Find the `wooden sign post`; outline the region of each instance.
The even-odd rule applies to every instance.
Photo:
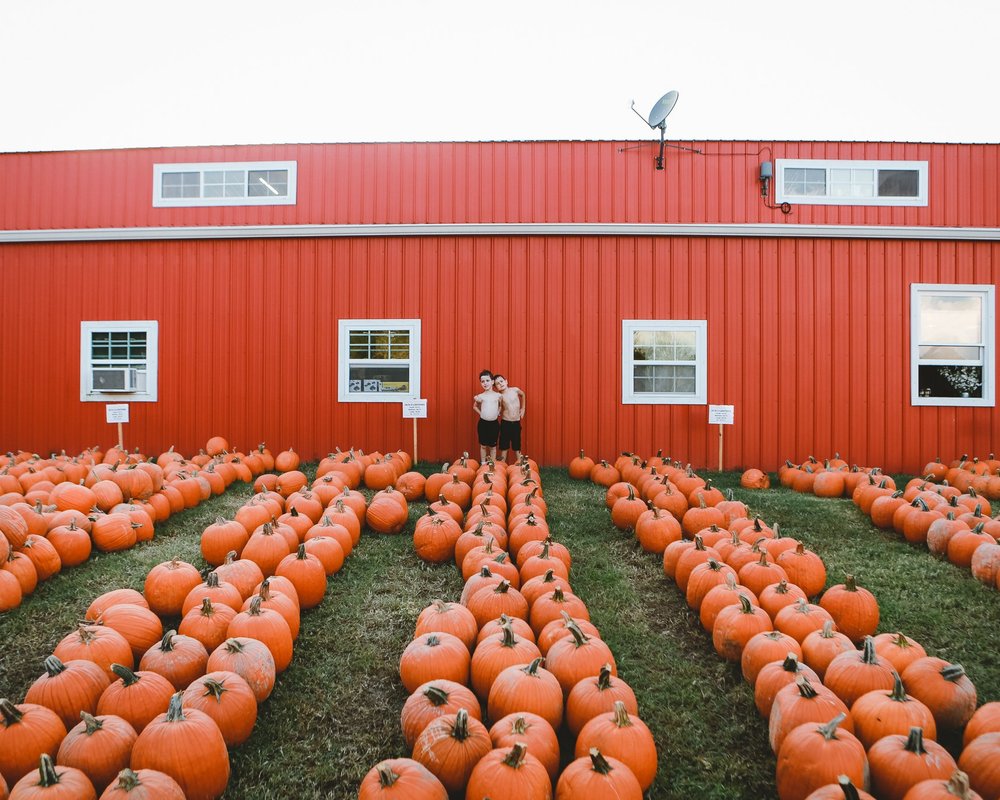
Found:
[[[119,448],[124,451],[123,434],[123,423],[129,423],[129,405],[125,403],[117,404],[106,404],[106,420],[108,424],[117,423],[118,441]]]
[[[402,414],[403,418],[413,418],[413,461],[415,465],[418,461],[418,438],[417,421],[418,419],[427,417],[427,399],[415,399],[402,401]]]
[[[717,424],[719,427],[719,471],[723,471],[724,435],[724,426],[734,424],[734,405],[710,405],[708,413],[709,424]]]

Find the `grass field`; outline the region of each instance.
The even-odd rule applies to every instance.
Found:
[[[331,582],[323,605],[304,614],[294,660],[263,707],[252,739],[232,755],[233,772],[226,798],[352,798],[362,775],[381,758],[406,755],[397,719],[406,695],[398,679],[397,661],[411,635],[417,613],[434,598],[458,599],[461,580],[453,566],[427,567],[415,557],[408,536],[386,537],[366,533],[341,572]],[[766,723],[757,716],[750,690],[737,669],[717,658],[708,637],[674,585],[664,578],[659,559],[636,549],[630,538],[612,528],[599,487],[570,481],[563,470],[542,470],[553,532],[573,553],[572,584],[615,654],[621,676],[636,689],[642,715],[657,739],[661,767],[650,798],[765,798],[774,796],[774,759],[767,743]],[[900,630],[924,643],[928,652],[963,664],[978,688],[981,702],[1000,699],[1000,659],[996,646],[1000,612],[997,593],[972,579],[970,574],[905,543],[894,534],[877,531],[849,501],[823,500],[782,489],[753,493],[735,492],[764,518],[803,540],[826,560],[830,585],[849,571],[880,600],[883,631]],[[124,586],[140,589],[146,572],[157,563],[176,556],[201,566],[198,545],[200,531],[218,515],[230,517],[251,491],[237,483],[224,494],[159,526],[155,541],[127,552],[100,556],[47,582],[16,611],[0,616],[0,695],[20,701],[56,642],[74,626],[93,597],[109,589]],[[719,486],[738,486],[738,474],[713,474]],[[410,521],[423,512],[423,504],[413,504]]]

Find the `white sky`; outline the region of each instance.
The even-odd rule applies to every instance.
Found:
[[[655,139],[659,136],[629,110],[632,98],[644,117],[661,94],[676,88],[681,97],[668,122],[667,139],[796,139],[1000,142],[997,42],[1000,6],[998,0],[760,0],[604,0],[493,0],[372,0],[368,2],[185,0],[163,4],[146,0],[0,0],[0,151],[233,143],[555,139]]]

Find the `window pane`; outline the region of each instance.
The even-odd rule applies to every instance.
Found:
[[[636,331],[633,334],[633,344],[639,346],[654,345],[656,341],[656,337],[655,332],[646,330]]]
[[[251,170],[248,174],[248,196],[287,196],[288,192],[288,170]]]
[[[918,197],[919,191],[919,172],[915,170],[902,170],[880,169],[878,173],[878,196],[883,197]]]
[[[223,183],[223,179],[224,173],[221,171],[214,170],[212,171],[207,171],[203,173],[203,180],[204,184],[219,184]]]
[[[674,336],[676,335],[671,331],[656,331],[655,334],[654,340],[657,345],[672,345],[675,340]]]
[[[349,393],[406,393],[410,391],[410,385],[409,366],[380,366],[372,367],[350,365],[349,370],[349,376],[348,389]]]
[[[633,383],[633,391],[636,393],[651,393],[653,390],[653,380],[650,378],[645,378],[635,377]]]
[[[368,345],[356,345],[352,344],[349,348],[349,357],[352,359],[367,359],[369,355]]]
[[[682,361],[696,361],[696,348],[693,346],[678,346],[675,360]]]
[[[653,391],[660,393],[666,393],[675,391],[675,380],[671,377],[664,377],[662,378],[655,378],[653,382]]]
[[[653,354],[654,348],[650,346],[645,347],[637,347],[633,348],[633,361],[644,361],[653,360]]]
[[[956,346],[941,345],[937,346],[921,346],[919,349],[919,355],[920,359],[961,361],[974,360],[981,361],[983,349],[979,347],[964,347]]]
[[[918,370],[918,380],[919,394],[924,397],[953,398],[967,396],[971,398],[982,398],[982,367],[948,367],[921,365]]]
[[[982,297],[978,295],[937,294],[920,294],[920,342],[939,344],[982,344]]]
[[[205,184],[203,196],[206,197],[222,197],[224,188],[222,184]]]

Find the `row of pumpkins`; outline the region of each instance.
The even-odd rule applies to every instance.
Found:
[[[457,478],[468,490],[461,500],[440,495],[416,525],[413,536],[416,553],[430,563],[455,562],[466,582],[459,602],[435,601],[418,615],[413,641],[403,650],[399,666],[401,681],[410,694],[401,711],[402,732],[413,757],[383,760],[364,777],[358,800],[441,800],[459,795],[469,800],[531,800],[557,798],[638,800],[653,781],[658,761],[652,735],[639,718],[634,692],[618,677],[614,657],[589,619],[587,607],[569,588],[571,556],[567,548],[551,538],[537,466],[526,458],[513,467],[462,459],[427,479],[448,487]],[[575,758],[560,772],[559,730],[563,725],[575,741]]]
[[[798,466],[788,462],[777,473],[782,485],[800,492],[810,492],[823,497],[850,497],[878,528],[895,530],[913,544],[925,544],[932,553],[946,558],[957,566],[970,569],[975,578],[991,587],[1000,588],[1000,519],[992,517],[990,498],[996,499],[1000,477],[990,477],[999,463],[991,455],[989,460],[983,461],[964,457],[947,465],[939,461],[929,462],[924,469],[925,477],[912,479],[903,489],[898,489],[893,479],[876,468],[853,468],[848,472],[842,459],[827,460],[821,464],[812,459]],[[815,461],[817,469],[809,467]]]
[[[85,563],[93,552],[118,552],[154,538],[154,524],[221,493],[236,480],[251,481],[256,475],[275,467],[275,459],[263,444],[248,455],[232,452],[222,437],[212,437],[206,451],[188,460],[171,449],[152,461],[138,452],[128,453],[114,446],[104,453],[94,448],[74,457],[61,455],[46,459],[25,452],[0,457],[0,613],[15,608],[43,581],[65,569]]]
[[[690,489],[686,512],[665,514],[654,502],[668,480],[691,483],[691,471],[663,465],[657,477],[648,467],[635,471],[624,461],[615,467],[629,480],[609,486],[604,497],[615,527],[632,532],[644,550],[661,555],[665,574],[675,581],[708,632],[720,657],[740,663],[745,677],[754,687],[758,711],[769,720],[771,745],[777,756],[777,787],[781,800],[866,797],[869,774],[876,795],[884,800],[936,797],[996,798],[1000,791],[1000,703],[987,703],[977,711],[975,688],[960,666],[927,656],[921,645],[899,633],[874,636],[879,620],[877,600],[852,579],[824,591],[827,573],[820,557],[758,518],[750,519],[746,506],[703,483]],[[965,747],[957,763],[935,740],[938,731],[963,730]],[[818,605],[808,600],[822,592]]]
[[[290,665],[303,610],[318,605],[325,595],[328,577],[339,570],[359,538],[364,509],[353,502],[340,530],[346,537],[313,536],[308,543],[297,532],[292,546],[289,528],[276,520],[285,513],[286,499],[277,492],[262,491],[244,505],[268,509],[270,521],[249,529],[236,520],[212,523],[240,527],[248,540],[263,536],[265,526],[275,530],[267,535],[289,541],[282,558],[230,552],[204,577],[193,565],[177,560],[161,563],[147,574],[142,592],[117,588],[97,598],[85,612],[86,623],[62,639],[45,663],[45,673],[30,687],[22,705],[0,699],[0,800],[7,797],[7,784],[14,784],[11,799],[35,796],[77,798],[108,798],[151,797],[195,800],[220,797],[229,779],[228,749],[249,739],[257,718],[258,705],[271,694],[277,675]],[[180,624],[164,632],[164,619]],[[298,466],[297,456],[284,465]]]

